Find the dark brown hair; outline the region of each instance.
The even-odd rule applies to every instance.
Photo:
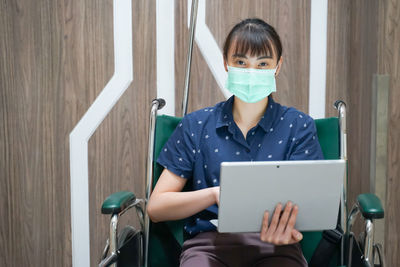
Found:
[[[223,49],[223,55],[225,60],[227,60],[228,51],[232,43],[235,43],[235,54],[245,54],[250,51],[251,56],[264,54],[272,56],[274,51],[277,56],[277,60],[279,60],[282,54],[282,46],[280,38],[273,27],[264,21],[260,19],[256,18],[249,18],[240,22],[234,26],[228,35],[225,41]]]

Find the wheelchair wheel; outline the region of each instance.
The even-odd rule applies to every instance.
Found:
[[[131,226],[126,226],[121,232],[118,236],[118,247],[119,253],[117,263],[117,267],[140,267],[142,263],[143,245],[143,233],[139,230],[138,230]]]
[[[349,236],[349,253],[348,257],[349,257],[348,261],[349,267],[365,267],[363,254],[362,247],[361,245],[360,247],[360,242],[358,241],[357,240],[354,234],[355,233],[350,233]]]
[[[378,243],[379,244],[374,244],[373,249],[373,258],[375,262],[377,258],[379,261],[379,263],[377,264],[374,263],[374,266],[377,267],[385,267],[386,265],[383,253],[383,249],[382,245]],[[375,257],[378,256],[378,258]]]

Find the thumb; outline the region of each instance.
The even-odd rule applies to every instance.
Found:
[[[303,236],[298,230],[294,229],[292,231],[292,236],[294,240],[301,241],[303,238]]]

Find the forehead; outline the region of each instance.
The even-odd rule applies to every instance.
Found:
[[[252,40],[243,40],[235,38],[230,45],[227,56],[230,58],[235,55],[244,55],[247,57],[255,57],[266,56],[276,60],[277,55],[275,47],[271,41],[262,40],[263,42],[256,40],[256,42],[252,42]]]

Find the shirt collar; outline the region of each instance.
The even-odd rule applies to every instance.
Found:
[[[268,98],[268,105],[264,114],[258,123],[265,132],[269,131],[275,119],[279,112],[279,104],[276,103],[270,95]],[[216,125],[216,128],[220,128],[224,126],[228,126],[233,123],[233,118],[232,109],[234,100],[234,96],[232,96],[223,103]]]
[[[229,99],[224,102],[221,108],[220,115],[219,113],[218,119],[216,124],[216,128],[220,128],[224,126],[229,126],[229,122],[231,122],[232,124],[233,118],[232,109],[233,105],[234,97],[233,94]]]

